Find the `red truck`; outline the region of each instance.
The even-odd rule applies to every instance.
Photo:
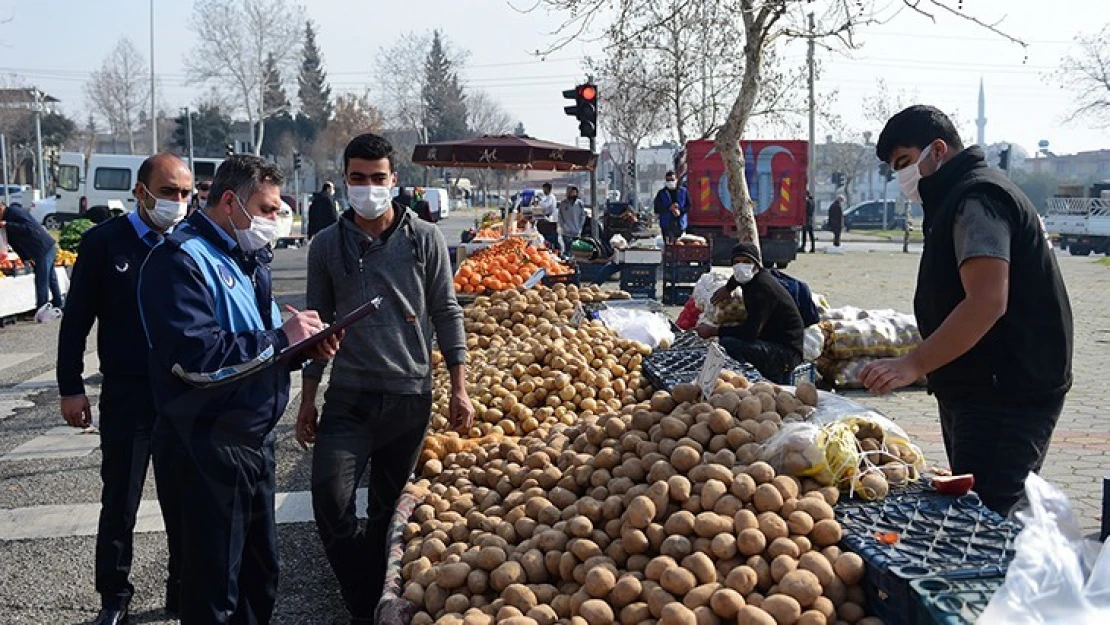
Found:
[[[755,210],[764,264],[784,268],[796,258],[798,244],[797,235],[806,222],[805,195],[807,186],[808,142],[800,140],[754,140],[741,142],[745,160],[745,171],[750,193],[755,203]],[[676,171],[681,181],[685,179],[691,202],[688,223],[688,233],[713,239],[715,263],[728,264],[730,251],[736,239],[736,223],[731,208],[728,180],[723,161],[712,140],[690,140],[677,159]]]

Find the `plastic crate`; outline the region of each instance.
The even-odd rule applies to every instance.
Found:
[[[655,285],[647,286],[624,286],[622,283],[621,290],[630,294],[635,299],[649,299],[656,300],[658,296],[657,290]]]
[[[606,263],[592,263],[578,262],[577,269],[581,283],[590,284],[596,284],[602,270],[609,265]]]
[[[676,332],[676,339],[669,349],[676,350],[692,349],[707,350],[712,341],[701,338],[695,331],[684,331],[680,332]]]
[[[703,246],[691,245],[665,245],[663,255],[665,263],[712,263],[712,240],[710,240],[708,245]]]
[[[542,284],[549,287],[553,287],[558,284],[572,285],[579,286],[581,283],[581,275],[577,272],[567,274],[555,275],[545,274],[541,280]]]
[[[669,264],[664,266],[664,280],[670,283],[695,283],[705,274],[711,271],[711,265],[707,263],[680,263],[676,264]]]
[[[659,265],[651,264],[625,264],[621,266],[620,277],[620,286],[622,290],[631,292],[631,289],[642,289],[649,287],[654,291],[658,281]]]
[[[654,352],[643,361],[643,372],[657,389],[670,390],[676,385],[693,381],[701,370],[707,354],[706,349],[673,349]],[[726,357],[724,369],[740,373],[753,383],[762,380],[762,377],[754,367],[745,363],[740,363],[730,357]]]
[[[668,284],[663,287],[663,296],[662,301],[664,305],[671,306],[684,306],[693,293],[694,286]]]
[[[914,624],[915,601],[910,584],[913,580],[929,577],[949,579],[975,579],[1004,576],[1014,553],[1013,542],[1020,530],[1019,525],[986,508],[975,495],[956,498],[924,493],[919,495],[895,497],[856,506],[837,507],[837,517],[844,531],[843,546],[861,556],[868,566],[864,584],[869,608],[886,622]],[[898,542],[889,545],[879,542],[875,535],[887,532],[898,533]]]
[[[915,625],[963,625],[967,623],[974,623],[983,612],[993,596],[1003,584],[1004,577],[996,577],[972,579],[948,579],[937,577],[919,579],[911,581],[911,587],[916,597],[914,620]]]

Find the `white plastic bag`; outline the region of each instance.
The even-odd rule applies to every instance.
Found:
[[[814,362],[820,357],[823,351],[826,337],[820,325],[814,325],[805,329],[804,333],[803,350],[803,359],[807,362]]]
[[[664,342],[669,345],[674,343],[675,336],[667,320],[659,315],[649,311],[633,309],[609,308],[599,311],[599,317],[604,324],[616,332],[623,338],[640,342],[654,349]]]
[[[1104,545],[1096,555],[1097,544],[1085,540],[1065,494],[1032,472],[1026,479],[1025,490],[1029,508],[1018,513],[1018,518],[1025,525],[1015,540],[1016,555],[1009,567],[1003,586],[998,590],[977,622],[981,625],[1032,625],[1064,623],[1071,625],[1104,625],[1110,622],[1110,551]]]
[[[629,248],[629,243],[621,234],[617,234],[612,236],[609,243],[611,247],[615,250],[624,250]]]

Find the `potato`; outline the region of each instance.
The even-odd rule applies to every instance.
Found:
[[[834,567],[824,555],[814,552],[810,552],[801,554],[798,564],[798,568],[809,571],[815,575],[823,588],[831,583],[835,576]]]
[[[745,504],[751,502],[757,489],[757,485],[752,476],[746,473],[742,473],[734,476],[730,489],[730,492]]]
[[[773,559],[777,559],[778,557],[785,556],[795,560],[799,557],[800,551],[797,544],[788,538],[782,537],[773,539],[766,550],[766,557]]]
[[[819,611],[813,610],[804,611],[795,623],[795,625],[828,625],[827,617]]]
[[[591,597],[605,599],[614,588],[616,584],[616,575],[606,567],[595,567],[587,571],[584,586],[587,592]]]
[[[704,483],[701,488],[700,499],[701,506],[706,510],[712,510],[715,506],[718,500],[727,493],[727,489],[723,483],[715,479],[711,479]]]
[[[802,382],[796,386],[795,396],[801,403],[807,406],[814,407],[818,406],[818,393],[816,387],[810,382]]]
[[[694,531],[698,536],[706,538],[712,538],[721,533],[729,531],[733,526],[733,520],[728,517],[712,512],[704,512],[699,514],[695,518],[695,524]]]
[[[840,524],[834,520],[826,519],[817,522],[814,527],[809,536],[815,545],[819,547],[824,547],[834,545],[840,541],[842,536],[842,530]]]
[[[470,572],[470,566],[462,562],[443,564],[439,568],[436,578],[436,582],[440,587],[451,591],[464,585]]]
[[[670,464],[677,470],[681,472],[687,472],[701,463],[701,453],[691,447],[685,446],[680,446],[675,448],[670,457]]]
[[[692,488],[690,481],[686,476],[678,475],[674,475],[667,479],[668,487],[668,492],[671,499],[679,503],[689,500],[691,494]]]
[[[653,521],[656,516],[657,512],[655,503],[647,496],[641,495],[632,499],[627,508],[624,518],[629,525],[637,529],[644,529]]]
[[[644,574],[647,579],[658,582],[665,571],[677,566],[677,562],[671,557],[662,555],[650,560],[644,570]]]
[[[670,413],[675,409],[677,403],[670,393],[663,391],[657,391],[651,398],[650,403],[650,407],[652,411],[665,414]]]
[[[676,597],[680,597],[691,591],[697,584],[697,579],[693,573],[687,570],[678,567],[665,570],[659,581],[660,585],[667,591]]]
[[[737,616],[737,621],[738,625],[776,625],[776,619],[761,608],[753,605],[745,605],[740,611]]]
[[[848,623],[853,624],[857,623],[866,616],[862,606],[854,603],[848,602],[842,604],[838,607],[837,612],[839,619]]]
[[[758,518],[755,513],[747,509],[742,509],[737,512],[733,518],[734,531],[738,533],[746,529],[759,527]]]
[[[759,554],[766,548],[767,542],[765,535],[759,529],[753,528],[749,528],[741,531],[738,537],[737,544],[740,553],[746,556],[751,556]]]
[[[503,563],[491,573],[490,580],[490,584],[493,589],[499,592],[504,591],[510,584],[525,584],[527,580],[524,569],[520,563],[513,561]]]
[[[729,560],[735,557],[738,552],[737,541],[736,536],[729,532],[725,532],[718,535],[712,539],[710,549],[713,555],[719,560]]]
[[[672,390],[671,395],[677,403],[692,402],[690,403],[698,402],[701,397],[701,389],[698,385],[691,383],[684,383],[676,385]]]
[[[533,591],[525,585],[519,584],[511,584],[502,591],[500,597],[504,599],[505,603],[514,607],[524,613],[537,606],[537,600]]]
[[[772,512],[765,512],[758,515],[759,529],[764,535],[767,541],[771,542],[779,538],[785,538],[789,536],[789,530],[785,521],[778,515]]]
[[[684,510],[673,513],[667,519],[663,527],[668,535],[676,535],[689,536],[694,533],[696,522],[696,516],[691,512]]]
[[[794,597],[803,608],[811,607],[818,597],[822,596],[822,587],[818,578],[814,573],[803,569],[798,569],[785,575],[778,583],[779,592]]]
[[[879,469],[889,484],[894,485],[905,485],[909,479],[909,468],[899,460],[882,465]]]
[[[760,607],[775,620],[778,625],[794,625],[802,615],[802,608],[794,598],[786,595],[771,595],[765,599]]]
[[[800,485],[797,478],[787,475],[779,475],[772,480],[772,484],[778,489],[784,500],[796,499],[800,493]]]
[[[889,491],[889,484],[886,477],[880,472],[869,472],[860,477],[854,487],[856,493],[862,498],[869,501],[878,500],[886,497]]]
[[[775,475],[774,469],[764,461],[759,461],[751,464],[747,469],[746,473],[753,478],[757,485],[761,485],[770,482],[774,479]]]
[[[646,622],[653,616],[647,603],[643,602],[635,602],[623,608],[620,613],[620,623],[623,625],[634,625]]]
[[[753,568],[743,565],[734,568],[729,572],[725,580],[725,586],[732,589],[742,596],[747,596],[755,589],[758,582],[758,574]]]
[[[638,600],[643,590],[641,580],[631,574],[626,574],[621,576],[609,593],[608,598],[609,603],[616,608],[622,608]]]
[[[815,523],[824,520],[830,520],[835,519],[835,513],[831,505],[826,502],[819,494],[808,495],[798,500],[797,505],[797,509],[808,514]]]
[[[824,616],[826,621],[830,624],[834,623],[836,620],[836,610],[832,600],[826,596],[822,596],[817,599],[811,609],[820,613]]]
[[[851,552],[847,552],[842,554],[833,562],[832,567],[837,577],[847,585],[851,586],[859,583],[862,579],[865,572],[865,567],[863,559],[857,554]]]
[[[709,584],[717,581],[717,573],[713,561],[705,554],[700,552],[696,552],[682,559],[681,567],[693,573],[699,584]]]
[[[813,518],[805,512],[800,510],[795,510],[788,515],[787,524],[789,530],[792,535],[806,536],[812,531],[814,524]]]
[[[771,483],[762,483],[757,488],[753,498],[753,502],[758,512],[776,512],[780,510],[784,502],[783,495],[775,485]]]
[[[681,603],[692,610],[702,606],[708,605],[710,597],[722,586],[717,582],[701,584],[697,586],[684,596]]]
[[[578,610],[578,615],[582,617],[588,625],[608,625],[614,622],[614,616],[612,608],[602,600],[596,599],[591,599],[582,603]]]
[[[740,611],[740,607],[744,607],[744,596],[737,592],[732,588],[718,588],[714,595],[709,597],[709,606],[717,616],[724,618],[735,618]]]
[[[786,574],[792,572],[797,569],[798,564],[796,559],[789,555],[779,555],[772,560],[771,565],[771,575],[776,584],[781,581]]]

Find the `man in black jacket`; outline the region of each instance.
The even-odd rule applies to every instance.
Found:
[[[804,331],[804,323],[794,299],[776,278],[762,267],[760,249],[750,242],[740,242],[732,250],[733,278],[713,296],[713,303],[722,303],[731,297],[734,290],[740,285],[747,314],[747,320],[741,325],[718,328],[706,325],[698,326],[698,332],[702,337],[719,336],[721,347],[736,360],[749,363],[767,378],[777,381],[783,380],[802,362]]]
[[[324,182],[322,189],[313,198],[309,208],[307,237],[310,240],[322,230],[336,222],[338,218],[338,212],[335,199],[335,190],[332,181]]]
[[[830,206],[828,222],[830,231],[832,231],[834,238],[833,247],[840,247],[841,236],[844,225],[844,214],[843,205],[846,198],[842,195],[838,195]]]
[[[35,221],[29,212],[19,207],[9,207],[0,200],[0,229],[4,229],[9,245],[21,259],[34,265],[36,304],[35,320],[40,323],[51,321],[61,317],[64,301],[55,271],[54,264],[57,253],[57,246],[54,240],[41,224]]]
[[[99,403],[103,485],[95,557],[95,585],[103,601],[96,625],[115,625],[126,621],[133,587],[129,580],[132,557],[132,537],[150,459],[155,412],[149,376],[148,345],[141,329],[137,296],[138,274],[151,248],[160,243],[167,230],[185,218],[192,185],[190,170],[180,158],[166,153],[149,157],[139,168],[135,190],[136,210],[91,229],[82,237],[58,342],[57,373],[62,415],[72,427],[88,427],[91,423],[91,407],[83,385],[83,359],[89,330],[97,322],[97,347],[103,380]],[[169,554],[166,611],[178,612],[178,513],[163,505]],[[170,503],[177,480],[159,473],[156,466],[159,500]]]
[[[815,208],[816,210],[815,202],[811,194],[807,190],[806,195],[806,221],[801,233],[801,244],[798,250],[799,253],[804,253],[806,237],[808,235],[810,242],[810,253],[815,253],[815,237],[814,230]]]
[[[916,105],[900,112],[888,121],[875,148],[879,159],[891,165],[907,198],[923,203],[925,241],[915,297],[915,312],[924,343],[903,358],[875,361],[861,372],[861,381],[875,394],[885,394],[927,376],[930,389],[938,400],[942,433],[952,471],[974,474],[976,491],[989,508],[1006,515],[1021,498],[1026,475],[1040,470],[1072,380],[1072,315],[1066,287],[1032,202],[1002,173],[988,165],[981,147],[964,148],[950,119],[934,107]]]

